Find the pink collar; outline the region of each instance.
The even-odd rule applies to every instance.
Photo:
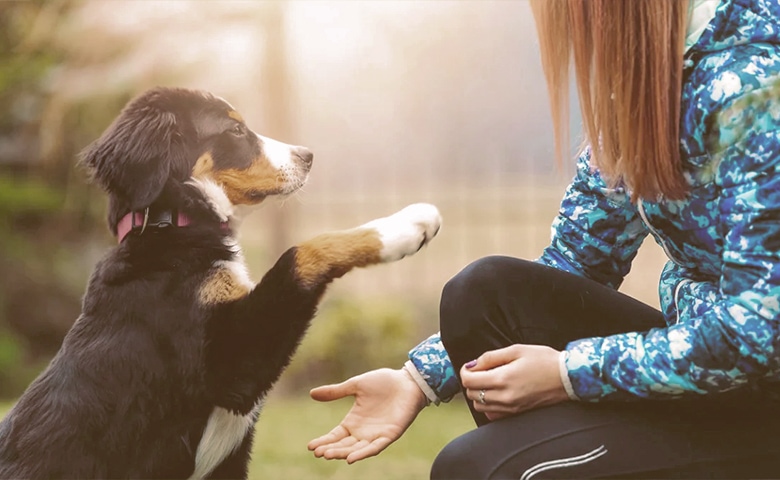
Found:
[[[119,244],[134,229],[140,228],[140,233],[143,233],[148,226],[159,227],[164,227],[171,226],[182,227],[190,224],[190,219],[186,214],[179,212],[175,212],[175,224],[174,221],[174,216],[171,211],[161,212],[151,223],[149,220],[149,207],[142,212],[138,211],[131,212],[125,215],[117,224],[117,238]]]

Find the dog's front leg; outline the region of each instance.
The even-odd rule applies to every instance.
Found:
[[[323,234],[299,245],[295,250],[295,274],[301,288],[317,290],[356,267],[363,267],[375,264],[396,261],[415,253],[435,236],[440,227],[441,219],[438,211],[434,206],[427,204],[413,204],[390,216],[375,220],[354,229]]]
[[[289,362],[309,323],[328,284],[354,268],[398,260],[415,253],[435,236],[441,224],[441,218],[437,209],[430,204],[414,204],[390,216],[375,220],[353,229],[322,234],[285,252],[257,286],[245,298],[221,306],[222,312],[208,329],[211,379],[219,385],[218,405],[240,414],[245,414],[252,410],[257,400],[267,392]]]
[[[218,269],[204,285],[201,294],[202,303],[211,310],[206,333],[206,348],[207,382],[215,405],[196,453],[194,478],[205,477],[224,461],[231,466],[237,459],[237,454],[246,456],[248,448],[245,435],[250,434],[260,402],[286,367],[316,310],[317,305],[328,284],[356,267],[394,261],[415,253],[435,236],[442,222],[438,210],[432,205],[414,204],[388,217],[375,220],[354,229],[320,235],[286,251],[250,293],[243,290],[235,272],[227,268]]]

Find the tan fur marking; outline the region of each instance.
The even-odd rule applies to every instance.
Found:
[[[213,159],[210,153],[208,152],[200,156],[196,162],[192,172],[192,176],[196,178],[201,178],[209,176],[212,174],[214,165]]]
[[[233,272],[226,268],[218,268],[213,271],[210,277],[205,280],[201,286],[199,293],[199,299],[201,304],[206,305],[215,305],[229,302],[245,297],[249,292],[249,288],[239,280]]]
[[[287,183],[283,175],[264,158],[254,160],[250,167],[244,170],[232,169],[214,171],[212,174],[216,182],[221,185],[232,204],[236,205],[243,204],[247,205],[259,203],[263,198],[254,198],[249,195],[255,191],[267,195],[273,195],[283,192]]]
[[[228,112],[228,116],[233,119],[240,122],[244,123],[244,120],[240,113],[234,110],[232,110]]]
[[[357,229],[323,234],[299,245],[296,254],[296,275],[302,285],[306,287],[312,287],[340,277],[356,267],[363,267],[381,262],[380,252],[383,245],[376,230],[363,228]]]

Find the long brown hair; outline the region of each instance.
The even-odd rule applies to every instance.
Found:
[[[603,175],[613,186],[622,182],[634,193],[633,198],[656,199],[660,194],[672,200],[684,197],[687,189],[682,173],[679,148],[680,101],[682,84],[683,53],[689,5],[686,0],[530,0],[537,26],[543,66],[549,92],[558,160],[562,158],[569,144],[569,93],[570,69],[573,64],[586,139],[592,148],[592,156]]]

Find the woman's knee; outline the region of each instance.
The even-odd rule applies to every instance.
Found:
[[[476,303],[481,305],[501,281],[503,266],[507,261],[516,260],[509,257],[489,256],[477,260],[468,265],[446,283],[443,289],[441,297],[441,307],[445,310],[457,312]]]
[[[440,313],[440,328],[442,337],[446,347],[447,340],[464,335],[468,335],[472,332],[480,328],[479,322],[483,321],[485,317],[484,312],[498,302],[499,295],[504,289],[508,275],[522,275],[522,270],[534,263],[515,258],[502,256],[488,256],[472,262],[446,283],[441,294]]]
[[[489,301],[486,297],[494,289],[490,287],[498,281],[497,265],[502,261],[502,257],[494,257],[490,256],[476,260],[464,268],[446,283],[442,291],[440,302],[440,328],[443,339],[449,338],[458,332],[467,332],[472,329],[467,324],[476,320],[481,316],[475,314],[485,308]]]

